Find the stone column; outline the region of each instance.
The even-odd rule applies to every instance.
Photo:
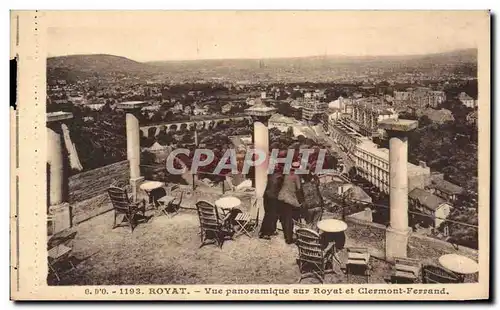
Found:
[[[390,148],[389,153],[389,167],[390,220],[390,225],[386,231],[386,256],[387,260],[391,261],[396,257],[407,257],[407,250],[408,240],[411,230],[408,226],[408,175],[407,171],[408,159],[408,141],[407,137],[408,133],[418,127],[418,122],[411,120],[395,120],[389,119],[380,123],[381,127],[386,130],[390,139],[389,144]]]
[[[52,234],[59,232],[72,226],[71,211],[69,203],[67,202],[68,198],[69,168],[68,161],[64,149],[64,140],[62,130],[62,125],[64,121],[71,119],[73,115],[67,112],[55,112],[51,113],[47,113],[47,118],[46,122],[47,130],[47,177],[48,181],[47,185],[48,205],[48,214],[52,216],[52,225],[53,229]]]
[[[269,131],[266,124],[262,122],[256,121],[253,126],[254,130],[254,148],[267,155],[265,157],[269,156]],[[263,197],[266,188],[267,182],[267,176],[268,162],[267,157],[264,162],[260,164],[255,167],[255,192],[258,197]]]
[[[267,185],[268,169],[268,160],[267,156],[269,156],[269,133],[268,131],[267,122],[254,121],[254,133],[253,137],[254,145],[255,150],[259,150],[260,152],[266,154],[266,160],[260,164],[254,167],[254,182],[256,197],[260,215],[264,215],[264,211],[263,196]],[[260,216],[261,219],[264,218]]]
[[[126,113],[126,124],[127,146],[127,158],[129,162],[130,174],[130,184],[132,188],[132,194],[135,202],[137,199],[138,189],[140,184],[144,179],[140,173],[140,130],[138,116],[142,107],[143,107],[147,104],[141,101],[133,101],[129,102],[124,102],[117,105],[118,109],[123,109]]]
[[[269,142],[268,121],[276,109],[271,107],[267,107],[260,99],[257,99],[257,103],[252,107],[246,110],[247,114],[253,117],[252,118],[254,123],[253,143],[255,150],[258,150],[266,156],[265,160],[254,168],[254,184],[256,195],[256,201],[259,212],[260,221],[263,217],[264,211],[263,196],[267,184],[269,155]]]

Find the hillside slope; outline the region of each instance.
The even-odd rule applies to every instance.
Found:
[[[124,57],[104,54],[98,54],[94,55],[76,55],[53,57],[47,59],[47,68],[64,68],[79,71],[97,71],[95,72],[104,71],[129,72],[145,71],[154,69],[154,66],[145,63],[141,63]]]

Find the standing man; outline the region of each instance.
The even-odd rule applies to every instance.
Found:
[[[277,166],[275,170],[272,174],[268,175],[268,180],[266,188],[264,195],[264,210],[265,212],[260,232],[259,238],[269,240],[271,235],[275,235],[276,234],[278,215],[278,211],[280,202],[278,199],[278,195],[281,189],[283,182],[283,175],[281,169]]]
[[[279,215],[283,230],[285,241],[288,244],[293,243],[293,229],[294,225],[293,220],[293,215],[300,211],[300,205],[299,198],[301,195],[301,183],[299,177],[294,171],[300,167],[300,162],[294,162],[289,174],[284,176],[283,184],[279,192],[278,197],[280,201],[279,208]]]

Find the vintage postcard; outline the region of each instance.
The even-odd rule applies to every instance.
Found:
[[[478,300],[489,299],[490,201],[490,11],[11,11],[11,59],[17,66],[17,101],[11,112],[11,299],[18,300]]]

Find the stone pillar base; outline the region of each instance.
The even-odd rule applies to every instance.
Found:
[[[49,207],[49,214],[52,218],[52,222],[49,222],[51,229],[49,229],[49,235],[53,235],[62,231],[68,229],[72,227],[72,223],[70,205],[69,203],[62,203],[57,205],[53,205]]]
[[[392,262],[395,257],[403,257],[403,258],[407,257],[407,249],[409,237],[412,230],[409,228],[405,231],[397,230],[389,226],[386,230],[386,244],[385,255],[387,261]]]
[[[134,203],[137,200],[139,189],[139,187],[144,180],[144,178],[142,175],[141,177],[130,179],[130,183],[132,190],[132,195]]]

